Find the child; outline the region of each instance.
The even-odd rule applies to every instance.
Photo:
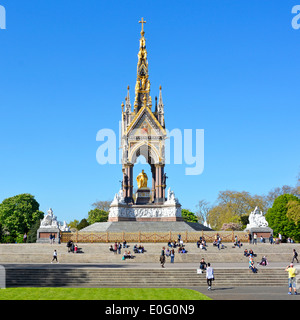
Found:
[[[55,259],[57,263],[59,263],[57,257],[57,252],[58,251],[54,250],[53,254],[53,258],[51,262],[52,264]]]

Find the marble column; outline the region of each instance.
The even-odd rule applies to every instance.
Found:
[[[155,192],[156,190],[155,201],[157,203],[163,203],[164,201],[164,196],[163,183],[162,185],[163,179],[164,169],[164,165],[158,164],[160,165],[155,165],[156,172],[155,179]]]
[[[131,164],[127,164],[124,166],[123,177],[123,194],[126,202],[128,203],[133,202],[133,165]]]
[[[156,169],[154,165],[152,163],[151,167],[152,177],[152,196],[151,201],[154,202],[155,200],[155,192],[156,194],[155,190],[156,192],[155,187],[155,183]]]
[[[131,200],[132,202],[133,200],[133,165],[130,165],[129,168],[129,180],[128,178],[129,182],[128,191],[128,196]]]

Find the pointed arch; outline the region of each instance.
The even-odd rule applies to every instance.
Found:
[[[159,154],[155,146],[154,146],[150,143],[146,141],[142,141],[142,142],[136,144],[132,149],[129,155],[128,159],[130,163],[134,164],[139,156],[141,155],[145,157],[146,161],[151,165],[152,164],[158,164],[160,159]]]

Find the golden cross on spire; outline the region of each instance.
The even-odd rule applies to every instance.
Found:
[[[142,23],[142,29],[141,34],[144,34],[144,31],[143,26],[144,28],[143,24],[147,22],[143,19],[143,16],[140,22],[139,20],[139,23]]]

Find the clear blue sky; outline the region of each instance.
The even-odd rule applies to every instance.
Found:
[[[32,193],[36,198],[43,212],[52,207],[59,220],[69,220],[85,218],[94,201],[112,199],[119,188],[121,176],[121,165],[98,165],[95,152],[101,143],[96,141],[97,130],[109,128],[117,132],[127,85],[131,86],[131,99],[133,104],[140,26],[138,22],[142,16],[148,22],[145,26],[152,99],[157,95],[162,84],[167,129],[205,129],[205,161],[203,174],[195,176],[185,176],[186,165],[167,165],[168,183],[184,207],[193,210],[200,198],[214,203],[220,190],[248,191],[252,194],[265,194],[272,188],[284,185],[295,185],[296,177],[300,170],[299,126],[300,106],[299,90],[300,86],[300,31],[292,28],[292,7],[300,1],[222,0],[157,1],[43,0],[0,0],[0,4],[6,7],[7,29],[0,32],[0,200],[22,193]]]

